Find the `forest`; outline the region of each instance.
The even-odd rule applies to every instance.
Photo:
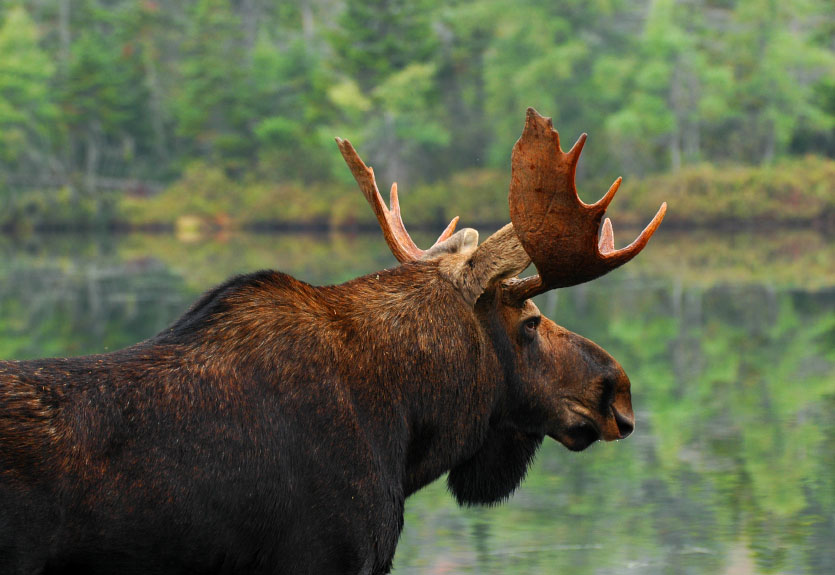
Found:
[[[302,222],[325,226],[361,224],[369,218],[334,145],[333,136],[348,137],[377,172],[381,190],[397,180],[409,220],[432,224],[458,212],[477,221],[505,221],[509,155],[529,105],[554,118],[566,147],[584,131],[590,135],[580,166],[581,194],[600,195],[619,174],[631,189],[620,208],[627,221],[646,217],[644,205],[657,205],[656,196],[670,197],[672,222],[700,223],[751,218],[792,223],[835,222],[835,203],[831,186],[835,169],[835,19],[830,0],[594,0],[501,0],[182,0],[0,0],[0,225],[7,228],[111,224],[172,225],[186,215],[214,225]]]

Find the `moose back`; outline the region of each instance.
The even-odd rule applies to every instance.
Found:
[[[610,221],[600,221],[620,181],[596,204],[584,205],[577,196],[573,176],[585,137],[565,154],[550,120],[529,109],[523,134],[512,151],[511,222],[479,245],[475,230],[454,231],[455,219],[431,249],[421,250],[410,240],[400,217],[395,186],[389,209],[381,199],[372,173],[347,141],[337,140],[342,153],[379,220],[389,246],[402,265],[335,286],[315,287],[276,271],[236,277],[208,292],[171,326],[153,338],[115,353],[75,358],[0,362],[0,574],[109,573],[165,573],[388,574],[402,525],[405,498],[448,471],[448,488],[461,505],[488,504],[504,500],[519,484],[545,435],[575,451],[596,442],[627,437],[634,427],[629,380],[620,365],[600,347],[542,317],[530,298],[547,290],[588,281],[631,259],[643,248],[663,217],[665,205],[633,244],[615,251]],[[515,277],[533,262],[539,273],[523,279]]]

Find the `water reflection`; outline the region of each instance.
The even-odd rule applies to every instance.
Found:
[[[664,235],[631,265],[593,283],[544,295],[538,302],[543,311],[558,322],[599,342],[621,361],[632,380],[638,427],[628,441],[596,446],[579,455],[547,441],[522,489],[505,505],[491,509],[458,509],[439,482],[408,500],[406,525],[395,562],[395,573],[835,573],[835,392],[835,255],[832,240],[808,231],[765,236],[700,234]],[[263,268],[279,268],[313,283],[332,283],[395,264],[380,237],[233,236],[186,244],[165,236],[132,236],[112,238],[37,238],[28,242],[0,241],[0,358],[16,358],[97,352],[126,345],[160,331],[204,289],[232,274]]]

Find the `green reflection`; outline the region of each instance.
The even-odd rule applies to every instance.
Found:
[[[632,379],[638,429],[626,442],[596,445],[582,454],[572,454],[548,440],[523,487],[507,504],[491,509],[458,509],[439,481],[407,501],[406,525],[395,562],[395,573],[694,573],[835,573],[835,462],[831,447],[835,442],[835,274],[832,242],[823,236],[801,231],[764,236],[689,234],[663,235],[633,264],[598,281],[541,296],[538,306],[554,320],[600,343],[622,363]],[[189,244],[164,235],[93,238],[35,238],[25,243],[0,240],[0,358],[18,358],[98,352],[118,348],[156,333],[182,312],[199,292],[231,274],[274,267],[316,284],[337,282],[395,264],[379,236],[223,236]]]

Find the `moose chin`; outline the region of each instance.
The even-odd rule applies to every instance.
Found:
[[[416,247],[403,226],[394,185],[389,209],[380,196],[372,173],[348,141],[337,139],[338,147],[380,222],[384,237],[400,265],[338,285],[315,287],[274,270],[236,277],[206,293],[169,328],[148,340],[106,355],[0,363],[0,574],[139,573],[388,574],[402,526],[405,498],[446,473],[449,490],[461,505],[492,504],[505,500],[520,484],[536,451],[547,435],[576,452],[600,439],[608,441],[628,437],[634,426],[629,379],[620,365],[599,346],[543,317],[530,298],[546,291],[591,280],[628,261],[642,250],[664,216],[665,204],[633,244],[616,251],[610,221],[600,222],[621,180],[596,204],[586,205],[577,196],[573,178],[585,136],[566,154],[550,121],[529,108],[523,133],[513,150],[509,202],[512,222],[479,244],[476,230],[453,231],[457,217],[428,251]],[[532,262],[539,273],[518,278]]]

